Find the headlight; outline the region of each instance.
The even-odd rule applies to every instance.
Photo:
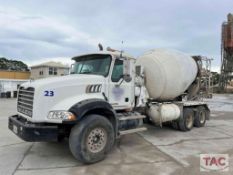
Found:
[[[49,119],[64,120],[74,120],[76,119],[75,115],[70,112],[66,111],[50,111],[47,117]]]

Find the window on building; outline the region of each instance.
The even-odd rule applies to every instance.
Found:
[[[51,67],[49,67],[49,75],[57,75],[57,68]]]
[[[53,75],[53,68],[51,67],[49,67],[49,75]]]
[[[41,71],[40,70],[39,75],[43,75],[43,71]]]
[[[56,74],[57,76],[57,68],[54,68],[53,72],[55,76]]]

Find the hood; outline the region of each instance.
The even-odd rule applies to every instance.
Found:
[[[100,95],[103,99],[102,94],[105,90],[105,84],[107,80],[103,76],[95,75],[74,74],[70,75],[58,77],[48,78],[33,81],[25,83],[20,86],[26,89],[30,87],[34,88],[33,97],[33,107],[32,118],[25,116],[25,117],[34,122],[47,122],[47,116],[50,110],[68,110],[71,106],[68,104],[74,105],[81,100],[88,98],[98,98]],[[89,89],[97,92],[90,93]],[[63,102],[68,100],[69,104],[67,102]],[[89,88],[93,86],[95,88]],[[60,107],[59,104],[63,104]],[[91,95],[94,97],[89,97]],[[59,109],[56,107],[59,106]],[[20,115],[23,115],[21,112]]]
[[[103,83],[105,79],[103,76],[97,75],[76,74],[75,74],[71,74],[71,75],[56,77],[47,78],[36,80],[32,80],[29,82],[23,83],[21,86],[25,87],[23,88],[33,87],[37,89],[38,87],[39,89],[44,87],[49,88],[55,88],[54,85],[57,88],[63,86],[70,86],[82,84],[88,84]]]

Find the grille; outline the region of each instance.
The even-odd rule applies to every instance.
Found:
[[[21,87],[19,89],[17,105],[17,111],[26,115],[30,117],[32,117],[33,109],[34,90],[35,89],[31,87],[27,88]]]

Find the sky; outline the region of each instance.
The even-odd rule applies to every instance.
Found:
[[[116,49],[126,52],[136,57],[151,49],[158,48],[167,48],[176,49],[191,55],[203,55],[214,59],[212,65],[214,71],[219,71],[221,62],[220,54],[221,28],[222,21],[225,21],[228,13],[233,12],[233,0],[145,0],[141,1],[131,0],[94,0],[90,1],[72,0],[61,1],[55,0],[0,0],[0,57],[5,57],[9,59],[15,59],[23,61],[30,66],[36,64],[51,60],[58,61],[68,64],[72,63],[70,58],[77,55],[89,52],[96,52],[98,43],[102,43],[105,48],[109,46]]]

